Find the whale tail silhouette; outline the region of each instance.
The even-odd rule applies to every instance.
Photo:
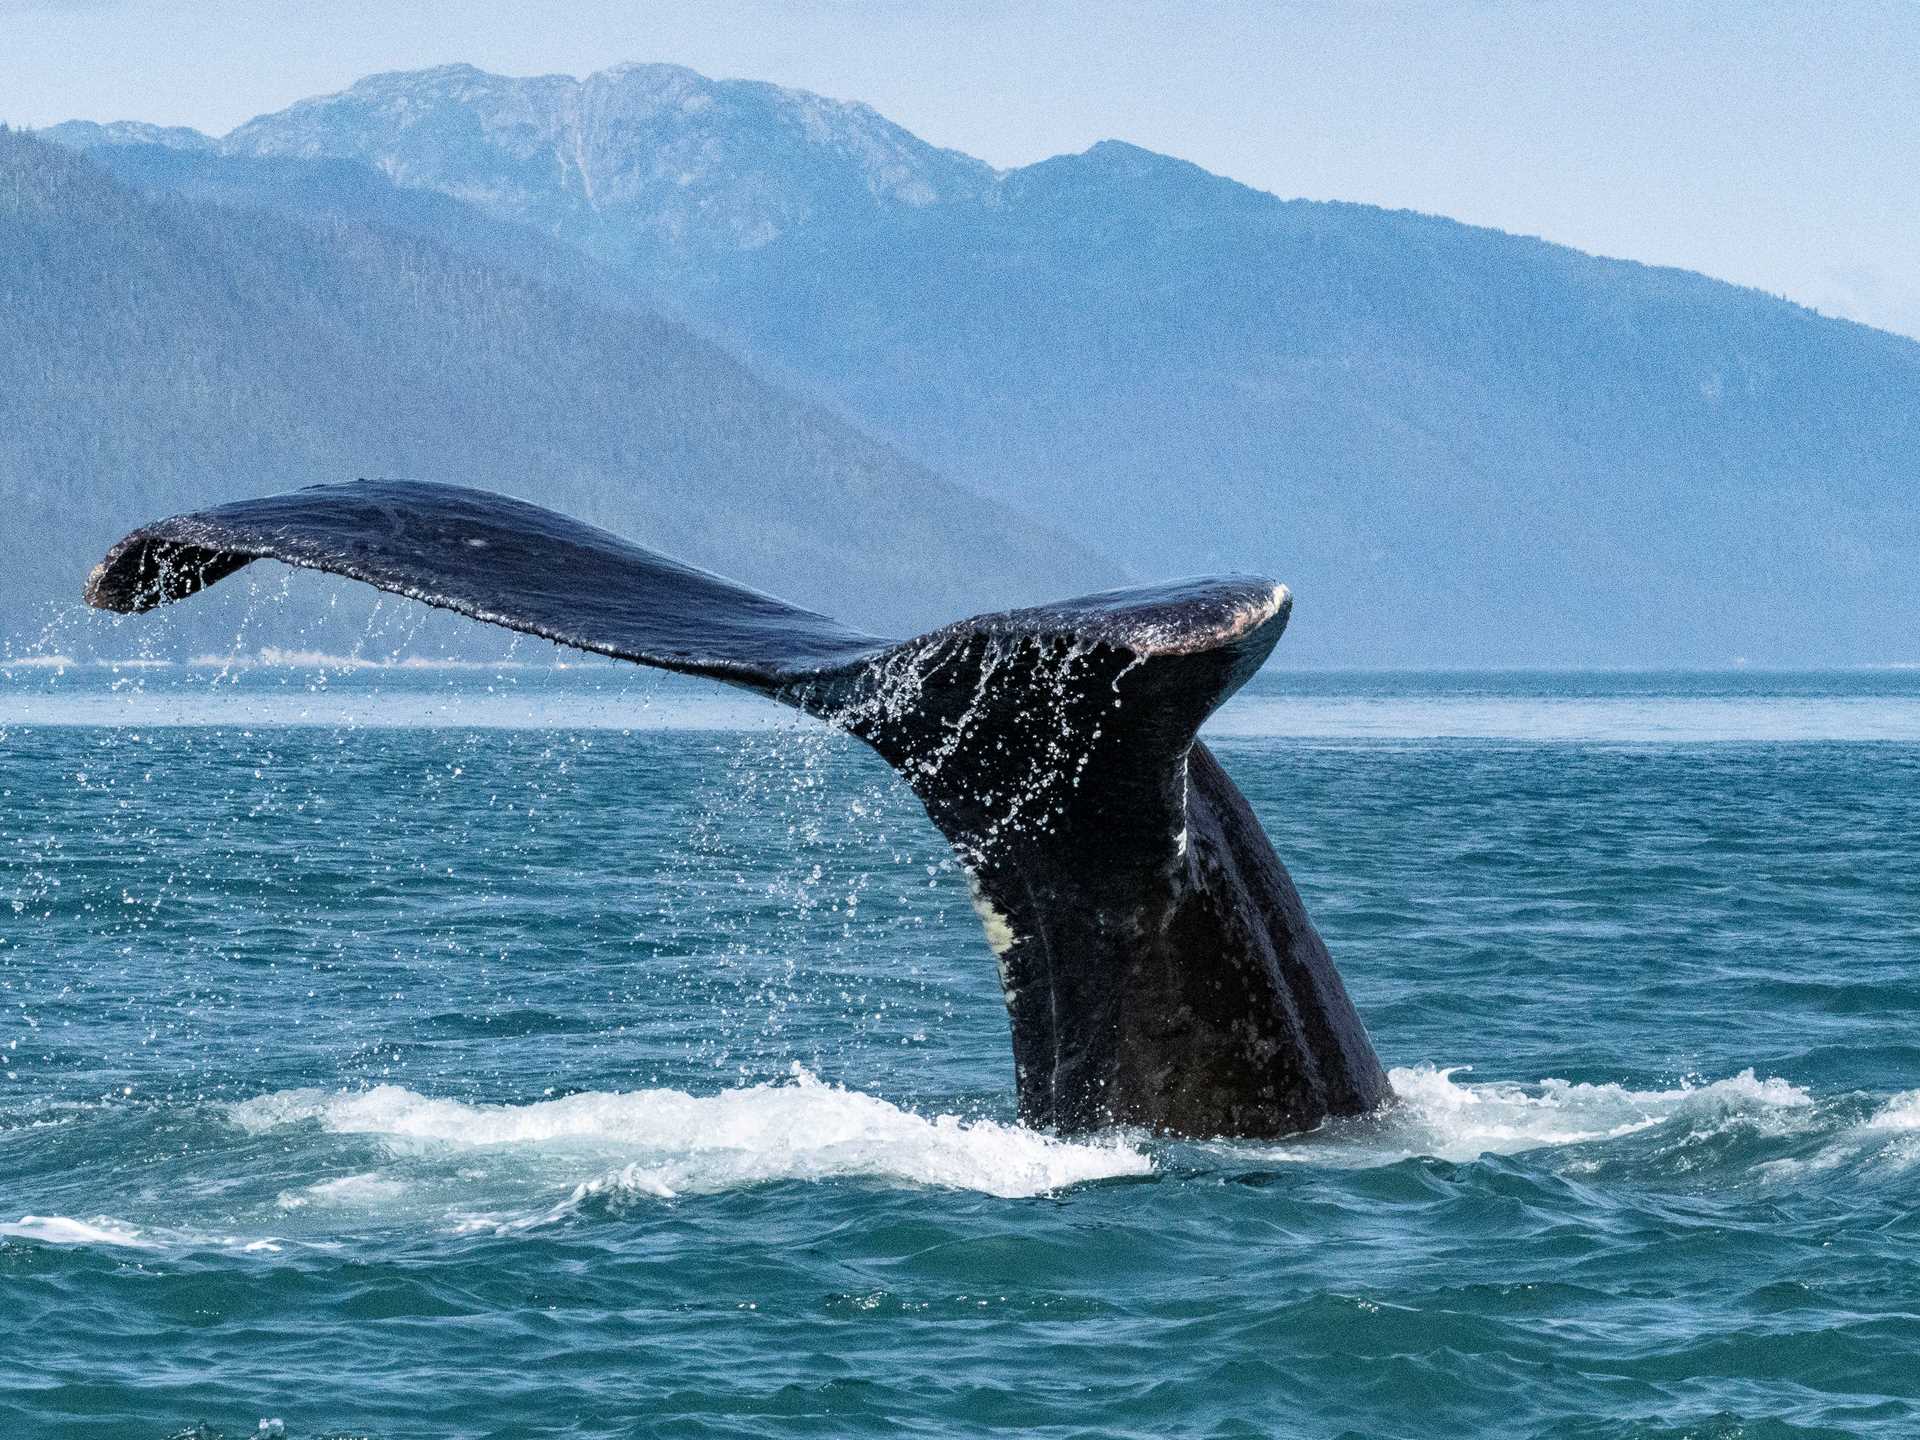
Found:
[[[260,558],[342,575],[461,614],[595,653],[735,684],[815,714],[865,740],[905,778],[964,863],[1007,998],[1022,1119],[1068,1130],[1127,1123],[1188,1135],[1272,1136],[1380,1106],[1388,1084],[1343,985],[1290,880],[1244,800],[1196,735],[1204,720],[1261,665],[1284,630],[1292,603],[1284,586],[1244,576],[1113,592],[966,619],[904,642],[868,635],[540,507],[478,490],[414,482],[363,481],[317,487],[168,518],[135,531],[113,547],[88,580],[88,604],[134,614],[186,597]]]

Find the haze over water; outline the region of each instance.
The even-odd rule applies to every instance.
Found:
[[[274,1418],[292,1435],[928,1434],[1677,1437],[1908,1436],[1920,1423],[1920,1217],[1920,674],[1261,675],[1207,731],[1294,873],[1402,1097],[1394,1114],[1282,1143],[1171,1143],[1132,1133],[1065,1141],[1017,1126],[1003,1007],[962,875],[904,787],[859,746],[730,692],[592,663],[561,671],[530,649],[522,665],[438,668],[0,666],[0,1291],[7,1298],[0,1416],[9,1435],[245,1433]]]

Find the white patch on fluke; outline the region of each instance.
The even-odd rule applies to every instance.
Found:
[[[1006,916],[986,897],[972,871],[967,870],[971,903],[982,923],[987,941],[994,955],[1004,1001],[1009,1009],[1013,1007],[1018,993],[1012,982],[1007,956],[1019,939]]]
[[[1004,957],[1019,940],[1006,916],[996,908],[983,892],[976,881],[969,875],[970,898],[973,906],[983,925],[988,943],[997,957]]]

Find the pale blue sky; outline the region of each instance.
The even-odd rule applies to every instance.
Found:
[[[462,60],[505,73],[585,72],[624,60],[674,60],[713,75],[761,78],[865,101],[928,139],[1010,166],[1114,136],[1172,153],[1282,195],[1357,200],[1436,212],[1621,256],[1691,267],[1920,336],[1920,3],[1478,3],[1209,3],[927,4],[898,0],[773,4],[712,0],[554,5],[418,0],[0,0],[0,121],[37,126],[72,117],[190,124],[213,132],[368,73]]]

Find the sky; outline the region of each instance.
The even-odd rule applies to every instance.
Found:
[[[252,116],[379,72],[461,61],[506,74],[584,73],[626,60],[679,62],[713,76],[763,79],[864,102],[927,139],[1008,167],[1120,137],[1285,196],[1359,201],[1436,213],[1626,258],[1694,269],[1920,337],[1920,3],[1910,0],[1729,1],[1424,3],[1205,0],[917,3],[912,0],[662,0],[658,3],[498,3],[494,0],[0,0],[0,122],[37,127],[70,118],[146,120],[222,133]]]

